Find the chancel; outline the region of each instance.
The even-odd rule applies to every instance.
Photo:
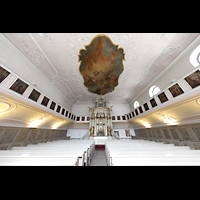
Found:
[[[200,166],[200,160],[200,74],[200,33],[194,33],[62,33],[0,33],[0,166],[47,166],[51,165],[64,166],[132,166],[161,166],[165,165],[170,166]]]

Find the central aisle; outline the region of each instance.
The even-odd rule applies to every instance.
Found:
[[[95,152],[91,161],[89,165],[90,166],[107,166],[106,160],[106,156],[105,151],[95,151]]]

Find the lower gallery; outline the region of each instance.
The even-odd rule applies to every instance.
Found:
[[[0,33],[0,166],[200,166],[200,122],[200,33],[108,33],[104,34],[94,33]]]

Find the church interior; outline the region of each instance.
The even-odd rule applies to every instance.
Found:
[[[200,57],[200,33],[194,33],[0,33],[0,166],[150,166],[189,166],[200,165]]]

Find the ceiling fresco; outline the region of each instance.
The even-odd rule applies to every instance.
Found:
[[[200,36],[200,33],[2,33],[2,38],[9,41],[24,57],[32,63],[34,71],[36,69],[49,80],[53,87],[58,90],[70,105],[75,105],[89,104],[97,98],[101,94],[111,102],[114,101],[119,104],[132,104],[145,89],[151,86],[153,81],[165,70],[167,70],[171,63],[190,45]],[[96,58],[101,65],[105,64],[105,60],[109,58],[112,65],[108,66],[112,68],[106,67],[102,69],[92,63],[95,55],[95,44],[97,44],[97,39],[101,34],[106,41],[102,43],[102,47],[98,51],[103,54]],[[107,91],[103,91],[89,85],[89,81],[84,79],[81,73],[86,74],[85,70],[79,68],[85,65],[85,60],[91,64],[87,65],[86,72],[88,67],[92,67],[91,72],[87,75],[92,77],[91,81],[99,81],[99,89],[102,84],[107,84]],[[39,91],[46,93],[40,79],[35,79],[31,74],[24,79],[30,84],[36,83]],[[14,72],[19,75],[21,73],[17,67]],[[116,66],[124,67],[120,75],[120,68],[117,69]],[[102,73],[108,73],[116,77],[107,76]],[[89,90],[85,85],[95,90],[88,92]],[[119,72],[117,73],[112,72],[113,69]],[[93,69],[98,69],[99,74]],[[110,48],[108,46],[110,40]],[[88,84],[83,85],[84,82]],[[118,53],[120,55],[114,55]]]
[[[88,89],[88,91],[99,95],[103,95],[107,93],[112,92],[118,84],[118,80],[120,75],[124,69],[123,63],[124,57],[124,51],[122,48],[118,48],[118,45],[113,44],[110,38],[103,34],[99,34],[93,38],[89,45],[85,46],[85,49],[80,50],[79,58],[79,62],[81,62],[79,69],[82,76],[84,80],[84,84]]]

